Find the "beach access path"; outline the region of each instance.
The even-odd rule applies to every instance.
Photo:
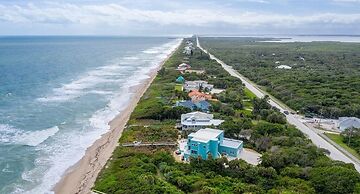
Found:
[[[350,153],[343,149],[341,150],[337,148],[338,146],[333,145],[331,141],[324,139],[320,131],[316,129],[308,127],[303,123],[301,121],[302,116],[297,114],[288,114],[286,116],[287,122],[295,126],[311,140],[317,147],[325,149],[329,151],[329,157],[334,160],[338,160],[347,163],[352,163],[355,167],[358,172],[360,172],[360,161]],[[247,88],[259,98],[263,98],[267,93],[263,91],[255,84],[235,70],[234,71],[233,67],[226,64],[222,61],[210,53],[200,45],[199,38],[196,36],[197,47],[207,54],[209,54],[210,58],[216,61],[231,75],[241,80],[245,86]],[[277,108],[282,112],[286,111],[293,112],[292,110],[280,101],[272,96],[269,95],[269,104]]]

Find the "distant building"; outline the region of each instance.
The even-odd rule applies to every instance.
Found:
[[[194,103],[206,100],[208,100],[212,99],[212,96],[210,94],[206,94],[198,91],[196,90],[192,90],[188,95]]]
[[[287,65],[280,65],[275,68],[282,69],[291,69],[293,68]]]
[[[217,89],[213,88],[210,93],[213,94],[219,94],[223,92],[224,91],[226,90],[222,89]]]
[[[180,83],[184,83],[185,82],[185,78],[183,76],[179,76],[176,80],[176,82]]]
[[[212,84],[208,84],[208,82],[207,81],[197,80],[195,81],[186,81],[184,85],[184,89],[189,92],[193,90],[199,90],[201,87],[204,91],[205,90],[211,91],[212,90],[214,86]]]
[[[210,104],[208,101],[202,100],[204,101],[201,101],[194,103],[197,109],[202,111],[205,112],[209,112],[209,109],[211,105]]]
[[[191,68],[191,66],[190,65],[185,63],[181,63],[180,66],[179,64],[177,70],[182,71],[184,71]]]
[[[196,157],[194,158],[200,157],[206,160],[210,156],[213,158],[218,158],[222,156],[238,157],[243,148],[243,142],[239,140],[224,138],[224,132],[221,130],[206,128],[205,129],[201,129],[194,133],[189,134],[188,137],[187,144],[184,151],[184,159],[188,161],[190,157]]]
[[[186,46],[184,49],[183,53],[187,55],[192,55],[193,52],[191,46]]]
[[[340,117],[338,122],[337,127],[340,131],[343,131],[350,128],[360,128],[360,119],[355,117]]]
[[[203,70],[192,70],[194,69],[190,70],[192,69],[188,69],[184,71],[187,73],[194,73],[199,74],[203,74],[206,72]]]
[[[205,127],[209,127],[213,126],[216,127],[225,121],[224,120],[214,119],[213,118],[213,114],[209,114],[201,112],[191,112],[193,113],[182,114],[181,117],[181,124],[182,130],[191,130],[195,131]]]
[[[187,42],[186,40],[186,44],[189,46],[193,46],[193,42],[188,40]]]
[[[189,100],[185,101],[177,101],[175,106],[181,106],[189,108],[192,110],[200,110],[204,112],[208,112],[210,107],[210,103],[206,101],[202,101],[198,102],[195,103]]]

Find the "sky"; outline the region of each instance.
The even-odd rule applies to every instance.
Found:
[[[0,35],[127,35],[142,36],[185,35],[195,34],[210,35],[260,35],[264,34],[295,35],[303,34],[340,35],[360,35],[360,0],[206,0],[82,0],[59,0],[55,1],[29,0],[0,0]]]

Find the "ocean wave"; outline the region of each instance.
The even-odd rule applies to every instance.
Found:
[[[114,83],[119,82],[119,79],[107,78],[103,75],[117,75],[119,74],[101,72],[93,73],[96,71],[91,71],[90,74],[83,76],[80,78],[68,84],[64,84],[62,87],[53,89],[53,94],[49,96],[38,98],[37,100],[41,102],[52,102],[56,101],[59,102],[71,100],[79,97],[85,94],[89,93],[89,91],[85,91],[90,89],[99,84],[110,83]]]
[[[124,81],[117,76],[124,75],[124,72],[134,71],[136,68],[140,68],[142,70],[136,72],[136,76],[142,76],[138,74],[141,73],[148,72],[147,68],[150,68],[150,70],[157,67],[161,61],[165,59],[180,43],[182,39],[178,39],[168,43],[142,51],[142,53],[145,53],[145,56],[140,54],[132,56],[127,56],[120,59],[119,62],[114,61],[113,60],[111,64],[96,68],[96,69],[86,72],[70,83],[64,84],[61,87],[53,89],[53,94],[38,98],[37,100],[41,102],[63,102],[76,99],[77,98],[92,92],[91,91],[92,88],[100,84],[106,84],[110,83],[115,84]],[[140,63],[145,65],[138,67],[134,65],[128,65],[136,63],[140,65]],[[127,63],[127,61],[131,60],[131,63]],[[143,66],[147,66],[146,68]]]
[[[58,126],[55,126],[47,129],[36,131],[24,131],[20,129],[18,129],[12,126],[8,125],[1,124],[0,127],[0,143],[7,144],[14,144],[32,146],[37,146],[46,140],[50,137],[56,134],[59,130]]]
[[[129,89],[132,87],[141,84],[142,80],[150,78],[147,74],[154,68],[158,67],[160,62],[180,44],[181,40],[177,40],[160,46],[164,49],[157,54],[139,54],[139,60],[146,61],[143,65],[138,65],[131,69],[131,75],[122,81],[120,86],[114,87],[113,95],[111,94],[108,102],[104,107],[96,111],[90,116],[81,121],[77,121],[83,128],[66,129],[68,132],[61,130],[56,136],[51,143],[41,144],[35,148],[46,153],[43,156],[37,159],[35,163],[35,168],[23,173],[23,179],[26,180],[40,181],[35,188],[34,188],[26,193],[48,193],[61,178],[63,174],[69,167],[73,165],[81,159],[85,153],[86,149],[90,146],[105,133],[110,130],[109,122],[125,109],[130,100],[136,95]],[[96,70],[120,71],[121,66],[113,64],[108,66],[101,67]],[[87,92],[96,92],[98,88],[96,89],[92,88]],[[49,166],[44,170],[43,166],[47,166]],[[160,57],[157,55],[163,55]]]
[[[132,56],[128,56],[123,58],[125,60],[138,60],[139,58],[140,57]]]

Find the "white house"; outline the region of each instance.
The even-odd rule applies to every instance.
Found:
[[[275,68],[282,69],[292,69],[292,67],[285,65],[280,65]]]
[[[188,92],[192,91],[193,90],[199,90],[200,88],[200,86],[203,90],[207,89],[206,90],[210,91],[212,90],[214,86],[212,84],[208,84],[208,82],[207,81],[197,80],[195,81],[186,81],[184,84],[184,90]]]
[[[183,53],[188,54],[186,55],[191,55],[192,50],[191,46],[186,46],[184,49]]]
[[[201,112],[190,112],[192,113],[182,114],[181,117],[181,122],[182,130],[191,130],[195,131],[205,127],[215,126],[216,127],[225,121],[224,120],[214,119],[213,118],[213,114],[209,114]]]
[[[190,65],[185,63],[181,63],[180,66],[179,64],[177,70],[182,71],[186,70],[192,67]]]
[[[337,127],[340,131],[344,131],[345,129],[352,128],[360,128],[360,119],[355,117],[340,117],[338,123],[337,122]]]

